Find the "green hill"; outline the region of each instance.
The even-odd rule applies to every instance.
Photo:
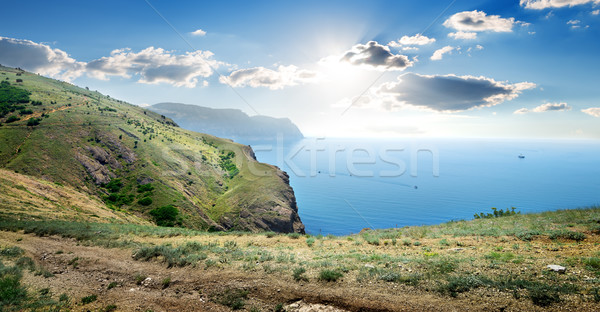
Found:
[[[287,175],[274,166],[258,163],[249,147],[209,135],[197,133],[180,128],[169,118],[96,92],[13,68],[0,67],[0,168],[67,187],[76,192],[86,194],[106,208],[119,213],[157,222],[164,225],[178,225],[197,229],[302,232],[304,228],[299,218],[293,191],[289,185]],[[31,209],[25,210],[20,207],[20,214],[40,218],[39,207],[32,204]],[[15,209],[13,201],[1,200],[0,213],[10,213]],[[78,210],[77,202],[64,209]]]

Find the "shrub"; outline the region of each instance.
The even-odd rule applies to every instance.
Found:
[[[524,241],[530,241],[536,237],[534,236],[541,235],[541,232],[533,230],[530,231],[526,231],[520,232],[515,234],[516,237]]]
[[[175,225],[179,214],[179,210],[172,205],[168,205],[158,208],[154,209],[149,212],[151,216],[155,219],[156,224],[160,226],[171,227]]]
[[[308,278],[305,277],[304,274],[306,271],[306,269],[302,267],[298,267],[293,270],[293,274],[292,274],[295,281],[308,281]]]
[[[143,206],[148,206],[152,204],[153,202],[153,200],[149,197],[145,197],[143,198],[139,200],[138,199],[138,204],[139,204]]]
[[[7,307],[7,311],[11,305],[18,306],[27,298],[27,292],[25,288],[21,284],[21,271],[16,267],[2,267],[0,270],[0,307]]]
[[[112,282],[107,286],[107,290],[109,290],[113,288],[117,287],[117,283],[116,282]]]
[[[41,119],[36,118],[32,118],[28,120],[27,125],[31,127],[36,126],[40,124]]]
[[[138,193],[143,193],[150,192],[154,190],[154,186],[152,184],[148,183],[149,184],[139,185],[138,185],[137,189]]]
[[[308,247],[312,247],[313,246],[315,242],[315,238],[313,237],[308,237],[306,240],[306,242],[308,246]]]
[[[289,233],[287,236],[293,239],[299,239],[301,235],[298,233]]]
[[[325,269],[320,271],[319,278],[320,280],[330,282],[334,282],[343,277],[342,273],[335,270],[334,270]]]
[[[480,287],[491,284],[491,281],[488,279],[475,276],[452,276],[447,279],[447,283],[442,285],[437,288],[438,292],[449,295],[452,297],[457,297],[459,293],[470,291],[472,289]]]
[[[81,300],[82,304],[88,304],[93,302],[97,300],[97,295],[92,295],[84,297]]]
[[[560,296],[557,290],[553,288],[546,285],[537,285],[528,289],[528,295],[534,304],[542,307],[546,307],[552,305],[553,303],[557,303],[561,301]]]
[[[25,252],[19,247],[16,246],[12,247],[7,247],[1,250],[0,251],[0,256],[13,257],[19,256],[23,254]]]
[[[559,239],[559,238],[578,241],[576,242],[582,241],[586,239],[586,235],[582,233],[573,231],[565,230],[561,230],[557,231],[554,231],[550,233],[549,238],[554,240],[555,239]]]
[[[6,123],[10,123],[20,120],[20,118],[14,115],[12,115],[8,117],[6,121]]]
[[[228,307],[234,310],[242,309],[245,304],[244,299],[246,299],[248,295],[248,291],[241,289],[227,289],[222,293],[216,296],[213,300],[218,303]]]
[[[171,283],[171,279],[172,278],[168,277],[164,279],[163,279],[161,283],[163,289],[165,289],[169,287]]]

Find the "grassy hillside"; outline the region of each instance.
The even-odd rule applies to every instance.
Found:
[[[227,140],[182,129],[166,117],[93,91],[12,68],[0,67],[2,113],[0,117],[0,168],[70,187],[77,192],[91,195],[94,200],[119,213],[170,224],[200,229],[271,230],[285,232],[303,232],[303,227],[298,216],[294,195],[285,174],[273,166],[256,162],[249,147],[233,143]],[[12,203],[0,202],[0,210],[12,211]],[[166,212],[175,211],[177,215]]]
[[[30,301],[23,300],[20,306],[37,303],[39,289],[48,289],[47,302],[77,310],[102,310],[113,306],[119,310],[228,311],[232,309],[257,311],[305,311],[311,308],[320,311],[596,311],[600,301],[600,207],[533,214],[513,215],[447,223],[433,226],[419,226],[382,230],[367,230],[358,234],[340,237],[266,233],[209,233],[190,230],[121,224],[0,220],[0,230],[5,230],[0,237],[0,258],[7,268],[21,264],[23,274],[22,285],[29,286]],[[564,265],[565,272],[551,271],[547,265]],[[37,259],[28,273],[27,265],[30,261],[18,257]],[[83,303],[82,299],[96,295],[94,302]]]

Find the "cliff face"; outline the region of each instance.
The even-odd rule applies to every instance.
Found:
[[[179,128],[167,117],[76,86],[14,69],[1,67],[2,77],[14,78],[18,72],[22,82],[3,89],[17,88],[30,91],[30,101],[10,105],[16,109],[0,118],[0,167],[26,175],[69,186],[80,192],[88,193],[108,208],[151,221],[159,222],[153,211],[165,207],[173,206],[179,214],[167,224],[200,229],[293,232],[304,232],[298,215],[294,194],[285,173],[275,167],[257,162],[251,148],[228,140]],[[6,123],[11,116],[19,116],[20,120]],[[22,109],[28,113],[19,114]]]
[[[224,138],[228,138],[240,143],[249,144],[257,142],[274,141],[279,137],[286,141],[295,141],[303,138],[302,134],[296,125],[286,118],[276,118],[265,116],[248,116],[240,110],[234,109],[216,109],[194,105],[175,103],[159,103],[149,107],[150,110],[166,116],[172,119],[185,129],[213,135]]]

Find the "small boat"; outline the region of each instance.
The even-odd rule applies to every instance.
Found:
[[[522,154],[521,153],[518,157],[518,158],[523,159],[526,157]]]

